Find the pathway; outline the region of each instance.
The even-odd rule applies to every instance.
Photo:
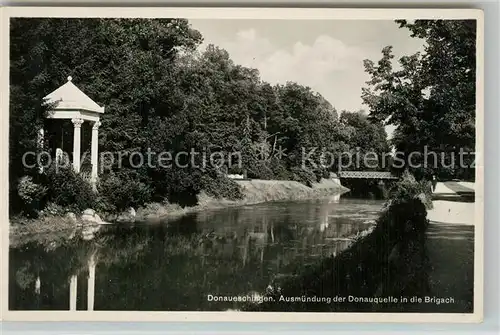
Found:
[[[449,181],[443,183],[446,187],[450,189],[454,192],[458,194],[470,193],[474,193],[474,188],[473,183],[457,182],[453,181]]]
[[[430,306],[424,307],[435,312],[472,312],[474,277],[474,203],[462,198],[462,194],[469,194],[474,191],[474,183],[450,182],[436,184],[435,196],[446,194],[456,198],[450,201],[440,200],[433,201],[434,208],[428,212],[428,217],[431,222],[427,232],[426,246],[429,263],[429,283],[431,295],[445,298],[449,297],[455,300],[454,304],[441,304],[437,306]]]
[[[465,225],[474,225],[475,202],[473,202],[474,196],[474,189],[473,183],[451,182],[437,183],[435,191],[433,193],[433,208],[427,212],[427,218],[434,223],[458,224]]]
[[[460,313],[472,312],[474,277],[474,227],[465,225],[436,223],[430,225],[427,232],[426,248],[429,261],[429,277],[430,295],[444,298],[451,297],[456,301],[452,304],[442,304],[438,306],[426,306],[434,312],[462,312]]]

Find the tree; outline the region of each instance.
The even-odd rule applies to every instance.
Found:
[[[106,106],[106,112],[102,119],[102,130],[100,134],[100,142],[103,150],[115,152],[136,150],[147,147],[153,140],[147,126],[154,117],[164,118],[174,111],[177,105],[171,102],[167,93],[172,80],[170,76],[173,62],[185,50],[193,50],[201,41],[201,33],[191,29],[187,21],[182,19],[31,19],[20,18],[11,20],[10,33],[11,38],[10,63],[10,140],[9,165],[10,189],[15,190],[18,177],[28,174],[38,177],[37,169],[27,169],[22,162],[22,154],[37,149],[37,132],[43,123],[47,112],[41,105],[43,97],[62,84],[68,75],[72,75],[80,88],[100,104]],[[11,194],[11,204],[15,204],[15,194]]]
[[[363,89],[362,99],[370,108],[370,117],[396,126],[393,141],[396,150],[403,152],[407,158],[411,152],[423,153],[425,149],[436,152],[448,162],[455,156],[457,161],[460,150],[473,152],[475,145],[475,61],[476,20],[417,20],[413,23],[398,19],[399,26],[409,29],[412,37],[422,39],[426,43],[425,52],[403,57],[399,60],[400,69],[394,69],[392,63],[393,55],[391,46],[382,49],[382,58],[376,65],[373,61],[365,60],[365,71],[371,75],[371,80],[367,82],[368,87]],[[437,162],[433,155],[427,170],[420,168],[414,170],[422,176],[432,173],[439,173],[443,176],[465,177],[473,176],[473,169],[453,166],[451,170],[442,166],[440,157]],[[419,162],[421,166],[424,158],[421,154]]]
[[[370,119],[364,111],[355,112],[355,113],[343,111],[340,117],[340,122],[345,128],[348,135],[347,143],[350,149],[350,153],[354,156],[359,154],[360,160],[359,166],[349,168],[349,170],[380,170],[386,167],[384,160],[385,156],[389,151],[389,146],[385,129],[381,122]]]
[[[370,123],[364,118],[357,121],[339,122],[337,111],[323,96],[298,83],[272,85],[261,80],[258,70],[235,64],[226,50],[210,45],[204,50],[198,50],[203,37],[183,19],[13,19],[11,25],[10,166],[11,190],[15,190],[20,176],[33,175],[33,184],[38,182],[38,170],[24,168],[21,155],[37,148],[37,130],[44,122],[47,110],[41,107],[42,98],[65,82],[68,75],[72,76],[75,83],[97,103],[106,107],[99,133],[100,150],[115,154],[115,164],[100,176],[101,206],[117,210],[129,206],[139,206],[145,202],[166,200],[183,204],[194,204],[200,191],[210,191],[212,195],[236,198],[240,196],[236,184],[225,177],[225,172],[240,173],[245,170],[251,178],[298,180],[310,184],[330,172],[324,167],[314,168],[310,171],[302,171],[302,150],[318,148],[315,161],[319,163],[322,151],[339,152],[347,150],[349,144],[356,145],[354,136],[349,137],[349,132],[359,132],[359,136],[370,136],[370,143],[381,143],[383,135],[375,122]],[[137,169],[130,161],[131,153],[140,153],[156,166],[143,165]],[[158,165],[159,154],[168,152],[181,159],[168,167]],[[225,160],[218,167],[209,160],[210,154],[221,153]],[[227,160],[238,152],[242,154],[237,162]],[[233,169],[240,163],[243,169]],[[176,156],[182,152],[189,155]]]

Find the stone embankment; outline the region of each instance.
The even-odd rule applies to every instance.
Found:
[[[344,193],[350,190],[341,185],[338,181],[331,179],[323,179],[309,187],[299,182],[295,181],[265,180],[247,180],[235,181],[241,186],[244,197],[243,202],[246,204],[254,204],[272,201],[293,201],[317,198],[337,194]]]
[[[175,204],[169,204],[153,203],[135,210],[131,207],[119,215],[106,215],[105,220],[111,222],[118,223],[149,222],[174,219],[186,214],[206,210],[210,210],[256,204],[277,201],[295,201],[319,198],[344,193],[350,190],[341,185],[338,180],[330,179],[322,179],[320,182],[313,184],[311,188],[297,181],[273,180],[235,180],[241,188],[243,194],[243,198],[239,200],[216,199],[202,192],[198,195],[198,204],[191,207],[181,207]]]
[[[97,231],[105,225],[112,224],[122,224],[161,221],[175,219],[187,214],[200,211],[255,204],[273,201],[280,201],[303,200],[344,193],[349,190],[341,185],[338,179],[324,179],[310,187],[295,181],[261,180],[236,180],[242,189],[243,199],[234,201],[225,199],[215,199],[202,191],[198,197],[198,205],[191,207],[181,207],[177,204],[161,203],[154,203],[135,209],[131,207],[119,214],[97,213],[92,209],[85,209],[80,217],[70,212],[60,216],[45,216],[35,219],[15,218],[11,219],[10,232],[11,245],[17,245],[34,241],[45,244],[62,239],[72,238],[78,234],[87,240],[92,239]]]

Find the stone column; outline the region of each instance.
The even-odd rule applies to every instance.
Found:
[[[98,173],[98,130],[101,123],[100,121],[95,121],[92,128],[91,150],[91,159],[92,169],[91,178],[94,190],[95,190],[96,186],[97,179]]]
[[[73,165],[74,169],[77,173],[80,172],[81,147],[81,125],[83,124],[84,120],[79,118],[75,118],[71,120],[74,125],[74,129],[73,150]]]

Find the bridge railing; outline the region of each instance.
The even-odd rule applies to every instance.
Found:
[[[364,179],[398,179],[400,178],[387,171],[341,171],[337,174],[339,178],[349,179],[353,178]]]

